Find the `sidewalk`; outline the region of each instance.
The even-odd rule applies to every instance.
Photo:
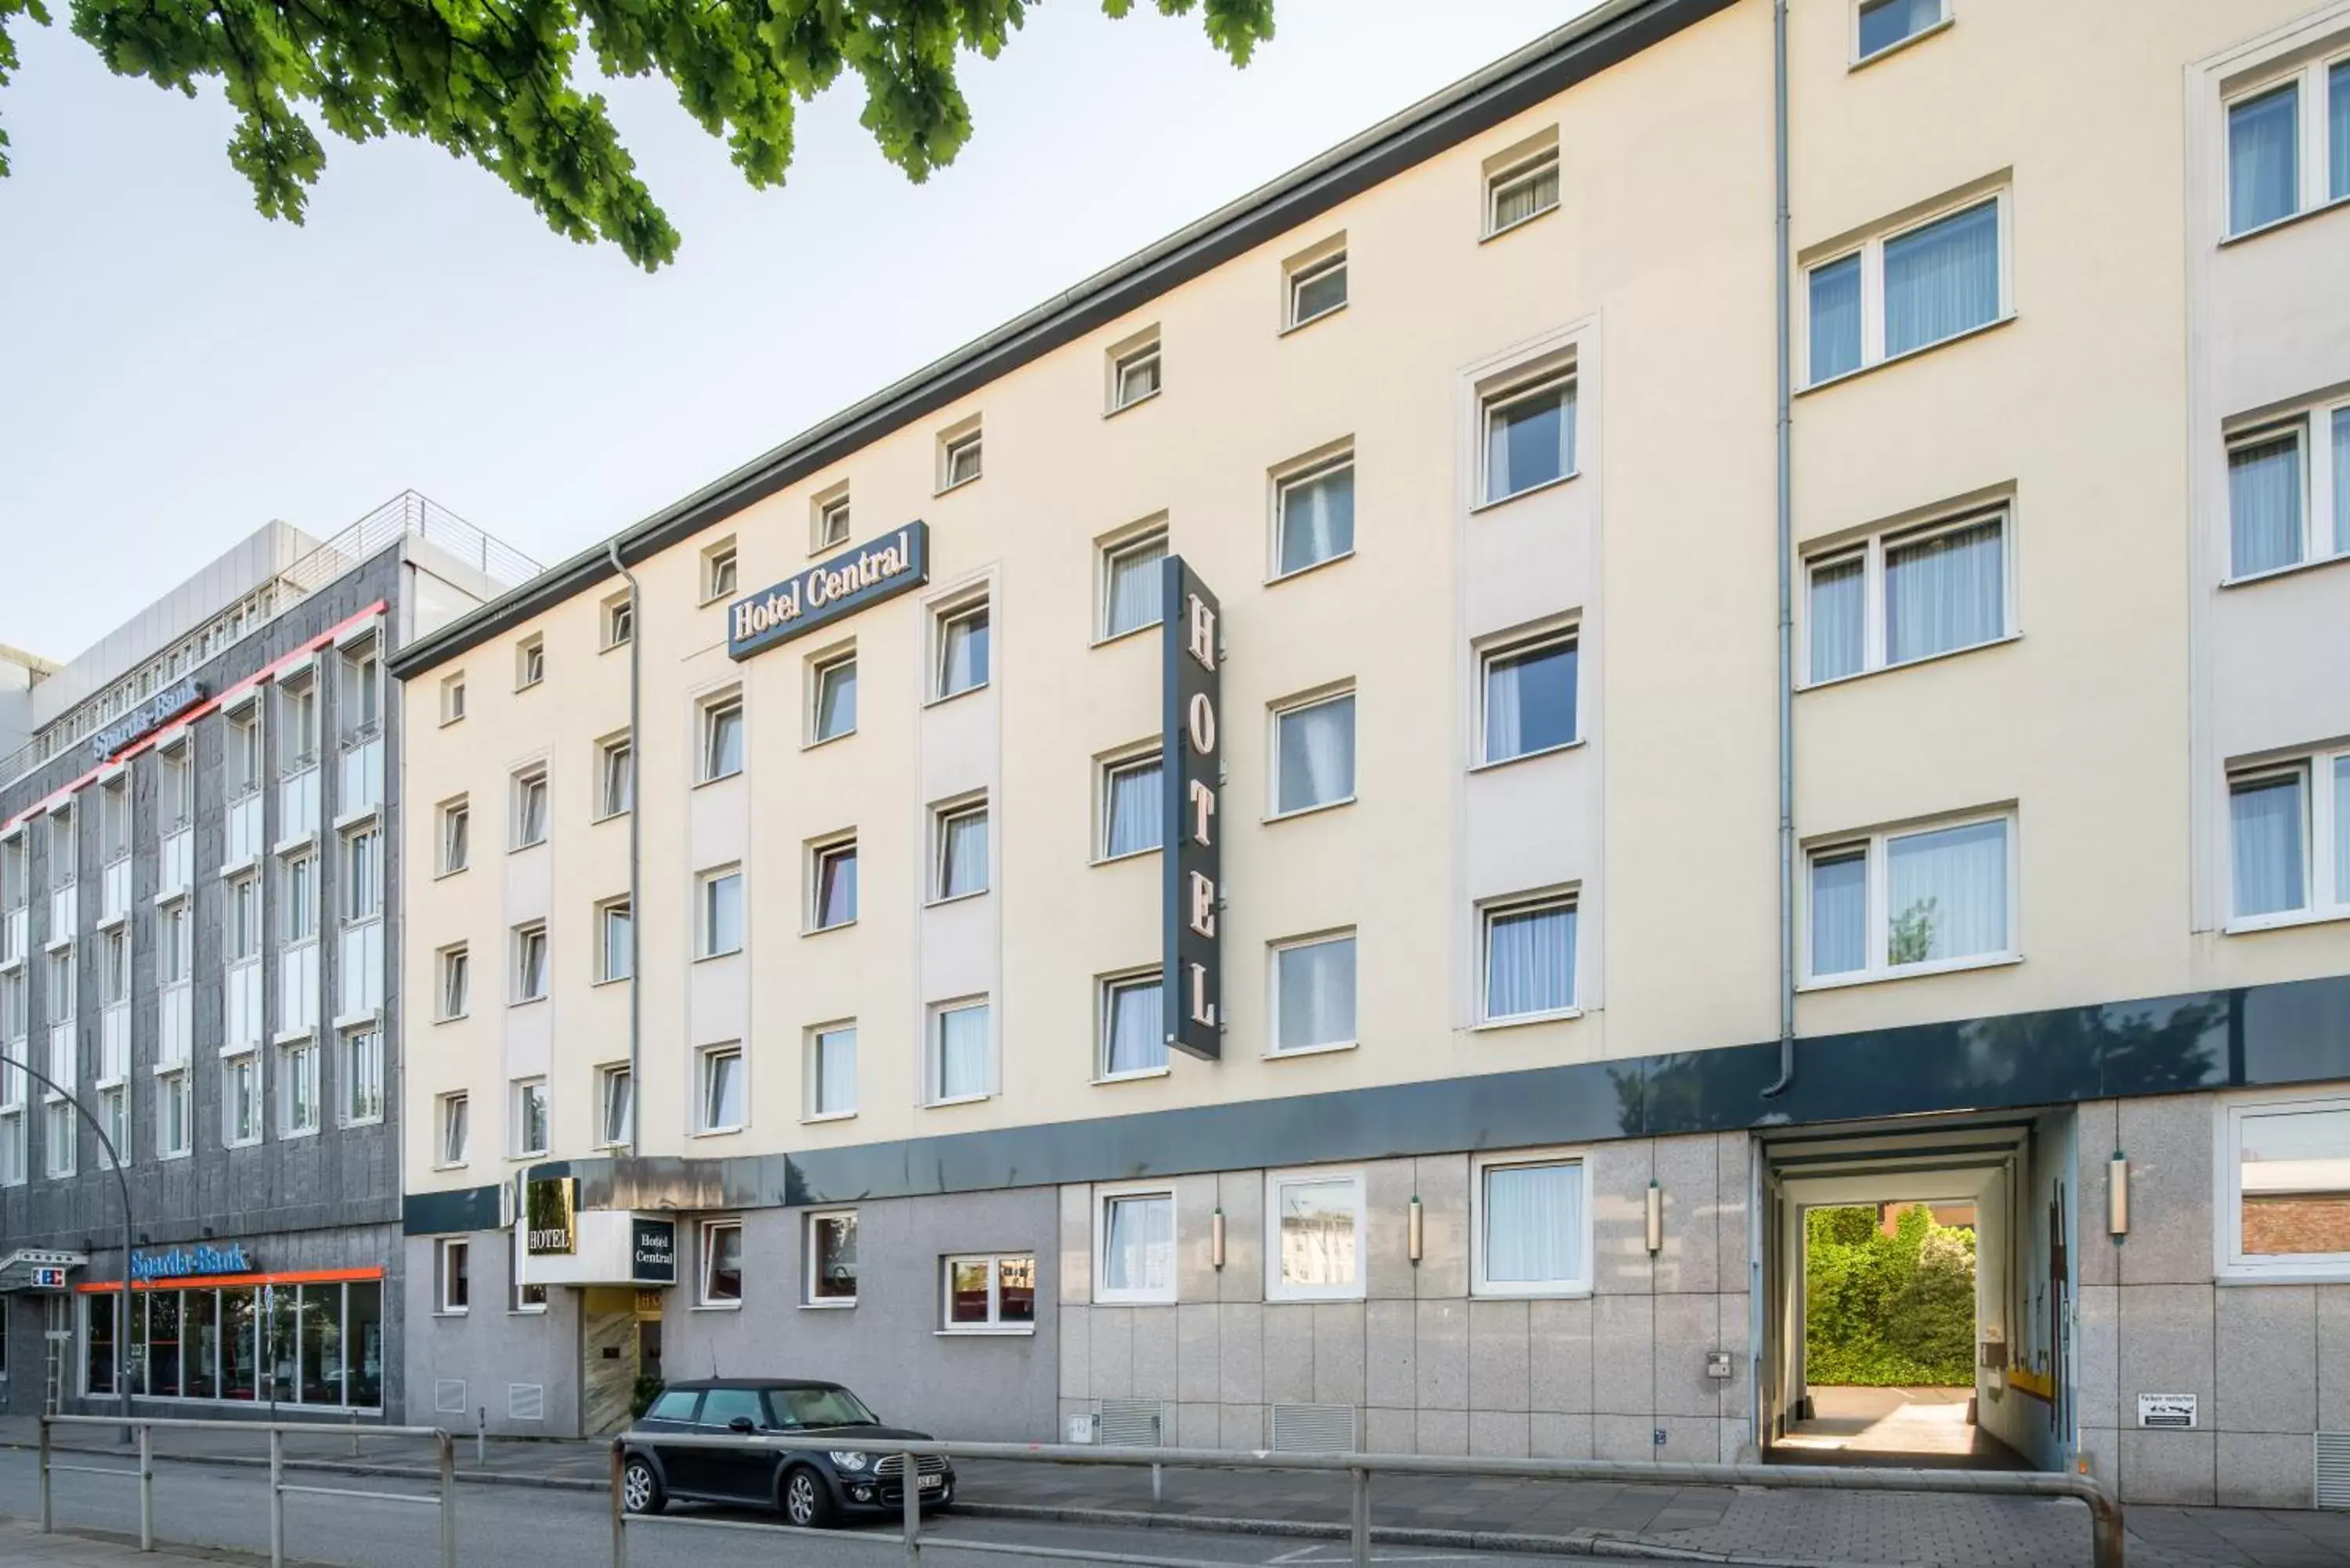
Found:
[[[1435,1547],[1539,1550],[1787,1564],[1898,1563],[2075,1568],[2091,1558],[2087,1511],[2074,1501],[1819,1490],[1393,1477],[1373,1482],[1374,1528],[1383,1541]],[[1149,1471],[970,1460],[961,1465],[960,1511],[976,1516],[1127,1523],[1324,1539],[1343,1536],[1349,1515],[1345,1478],[1299,1471],[1170,1469],[1155,1503]],[[2130,1568],[2350,1568],[2350,1513],[2139,1506],[2126,1510]],[[455,1445],[461,1480],[603,1494],[608,1474],[608,1446],[601,1442],[491,1440],[479,1462],[472,1438]],[[436,1473],[430,1442],[368,1436],[361,1428],[356,1459],[348,1429],[327,1428],[286,1438],[288,1466],[350,1473],[427,1477]],[[260,1433],[158,1432],[157,1456],[250,1465],[265,1462],[266,1440]],[[57,1446],[113,1452],[112,1428],[60,1428]],[[0,1417],[0,1445],[32,1447],[38,1434],[30,1418]]]
[[[213,1549],[172,1546],[160,1543],[154,1553],[140,1553],[135,1540],[89,1533],[41,1533],[36,1522],[0,1515],[0,1563],[25,1568],[130,1568],[135,1564],[161,1568],[187,1568],[199,1564],[213,1568],[230,1563],[241,1568],[265,1563],[266,1558]]]

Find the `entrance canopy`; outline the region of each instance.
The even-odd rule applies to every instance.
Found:
[[[88,1266],[88,1259],[87,1253],[61,1250],[20,1249],[0,1259],[0,1294],[34,1291],[64,1291],[69,1272]]]

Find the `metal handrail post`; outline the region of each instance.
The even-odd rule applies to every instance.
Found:
[[[1367,1469],[1358,1466],[1350,1470],[1352,1494],[1351,1532],[1352,1561],[1355,1568],[1369,1568],[1371,1558],[1371,1524],[1369,1497],[1370,1474]]]
[[[626,1512],[623,1495],[624,1469],[623,1443],[615,1438],[609,1449],[609,1480],[611,1568],[627,1568]]]
[[[454,1439],[450,1433],[443,1431],[438,1435],[437,1454],[441,1493],[439,1510],[442,1568],[457,1568]]]
[[[2095,1486],[2078,1494],[2091,1510],[2093,1528],[2093,1553],[2095,1568],[2125,1568],[2125,1532],[2124,1517],[2116,1495],[2105,1486]]]
[[[920,1472],[917,1456],[911,1453],[901,1454],[901,1494],[904,1545],[907,1568],[920,1568],[921,1527],[920,1496]]]
[[[272,1568],[284,1568],[284,1500],[283,1433],[281,1428],[272,1425],[269,1430],[269,1552]]]
[[[153,1429],[143,1423],[137,1428],[139,1449],[140,1524],[140,1551],[151,1553],[155,1549],[153,1525]]]
[[[52,1427],[49,1416],[45,1412],[38,1417],[38,1463],[40,1531],[44,1533],[53,1532],[52,1480],[51,1468],[52,1449]]]

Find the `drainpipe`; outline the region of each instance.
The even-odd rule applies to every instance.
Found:
[[[630,805],[628,827],[629,885],[631,952],[629,1002],[629,1064],[630,1096],[628,1113],[628,1152],[633,1157],[639,1153],[641,995],[636,967],[642,947],[639,935],[643,916],[640,896],[640,804],[635,799],[636,777],[644,761],[635,751],[640,734],[639,717],[642,633],[644,629],[639,581],[623,562],[617,537],[608,541],[608,556],[612,566],[629,583],[630,613],[629,649],[629,729],[630,751]]]
[[[1776,1097],[1792,1085],[1795,1075],[1794,1046],[1796,856],[1794,803],[1794,776],[1793,622],[1791,209],[1788,140],[1789,108],[1787,0],[1773,0],[1775,213],[1773,234],[1776,300],[1776,490],[1778,614],[1778,757],[1780,1076],[1762,1093],[1765,1098]]]

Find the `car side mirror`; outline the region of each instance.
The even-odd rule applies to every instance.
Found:
[[[756,1429],[752,1418],[746,1416],[737,1416],[728,1422],[728,1429],[735,1434],[750,1435]]]

